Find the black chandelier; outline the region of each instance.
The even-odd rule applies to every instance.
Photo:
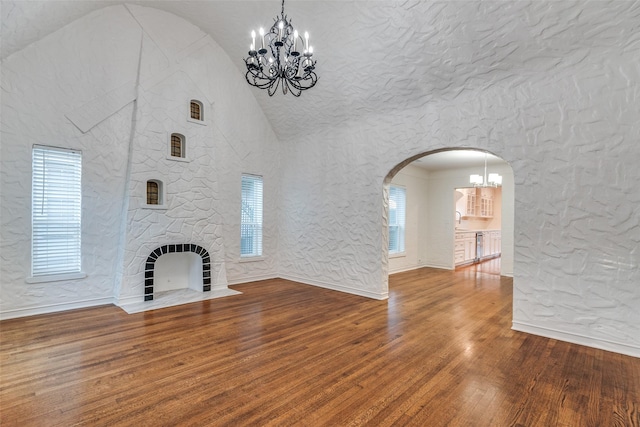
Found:
[[[312,59],[313,49],[309,44],[309,35],[305,31],[303,39],[294,28],[284,12],[284,0],[283,0],[280,18],[276,16],[274,24],[266,35],[261,27],[259,31],[259,49],[256,45],[256,32],[252,31],[252,42],[250,46],[249,56],[244,60],[247,68],[246,79],[249,84],[262,89],[267,89],[269,95],[272,97],[281,84],[284,95],[290,91],[296,97],[300,96],[301,92],[315,86],[318,77],[314,71],[316,61]]]

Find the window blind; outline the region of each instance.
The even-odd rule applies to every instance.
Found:
[[[242,195],[241,218],[241,236],[240,253],[241,257],[262,256],[262,231],[263,209],[263,182],[262,177],[253,175],[246,175],[242,174]]]
[[[32,276],[39,276],[81,272],[81,152],[55,148],[34,146],[32,154]]]
[[[405,229],[406,190],[403,187],[390,186],[389,195],[389,254],[404,252]]]

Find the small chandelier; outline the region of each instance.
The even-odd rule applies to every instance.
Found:
[[[304,40],[294,28],[284,12],[284,0],[282,2],[281,17],[276,17],[273,25],[266,35],[263,28],[259,28],[259,35],[258,47],[256,43],[256,31],[251,32],[252,42],[245,63],[247,68],[246,79],[250,85],[267,90],[272,97],[280,85],[285,96],[289,91],[296,97],[300,96],[301,92],[314,86],[317,81],[317,76],[314,72],[316,61],[312,59],[313,49],[309,44],[309,35],[305,31]]]
[[[484,178],[480,175],[474,174],[470,175],[470,183],[474,185],[474,187],[498,187],[502,185],[502,176],[496,173],[490,173],[487,177],[487,155],[485,152],[484,169]]]

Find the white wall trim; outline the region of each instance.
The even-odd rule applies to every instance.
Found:
[[[276,279],[280,277],[278,275],[270,274],[262,274],[264,275],[245,276],[241,278],[233,280],[228,280],[228,286],[243,284],[258,281]]]
[[[0,312],[0,320],[4,320],[35,315],[61,312],[76,309],[111,304],[115,304],[115,301],[113,297],[108,297],[104,298],[92,299],[66,303],[54,304],[36,307],[8,310]]]
[[[452,271],[455,270],[455,266],[447,264],[448,265],[443,264],[425,263],[422,267],[432,268],[448,270]]]
[[[281,278],[283,279],[323,288],[347,293],[364,297],[380,300],[388,299],[388,291],[377,293],[345,286],[338,285],[331,283],[299,277],[292,275],[282,275]]]
[[[586,346],[640,358],[640,347],[608,340],[594,338],[579,334],[569,333],[550,328],[537,326],[521,322],[512,321],[512,330],[523,332],[558,340]]]
[[[398,268],[392,269],[391,268],[388,270],[388,274],[393,274],[410,271],[418,269],[427,267],[431,267],[426,264],[418,264],[420,265],[415,265],[403,266]],[[439,267],[432,267],[434,268],[441,268]]]

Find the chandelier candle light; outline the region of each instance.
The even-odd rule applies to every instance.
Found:
[[[260,28],[257,36],[255,31],[251,32],[252,42],[245,63],[247,68],[246,79],[250,85],[263,89],[267,89],[271,97],[281,84],[284,95],[290,92],[296,97],[300,96],[301,92],[314,86],[317,81],[317,76],[314,72],[316,61],[312,59],[313,47],[309,45],[309,35],[305,31],[304,40],[294,28],[284,12],[284,0],[283,0],[281,14],[275,21],[269,32],[265,34],[264,29]],[[259,39],[259,49],[256,49],[256,35]]]
[[[490,173],[487,178],[487,155],[485,152],[484,169],[484,178],[480,175],[475,174],[470,176],[470,183],[477,187],[498,187],[502,185],[502,176],[496,173]]]

